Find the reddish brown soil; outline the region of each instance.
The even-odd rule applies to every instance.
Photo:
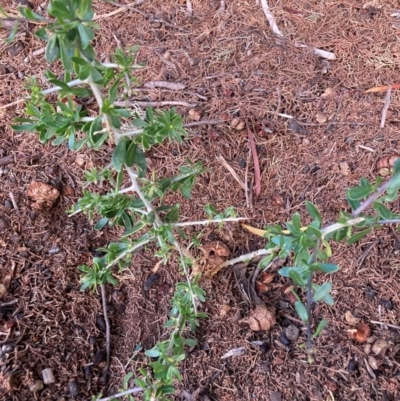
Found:
[[[198,180],[190,202],[175,194],[166,197],[166,203],[180,203],[182,220],[205,219],[203,205],[211,203],[220,210],[233,205],[241,216],[249,217],[253,227],[285,222],[296,210],[306,219],[304,200],[311,200],[319,207],[327,223],[335,220],[346,205],[343,194],[362,177],[377,178],[376,162],[384,156],[400,153],[399,135],[399,91],[393,90],[385,127],[379,129],[385,94],[362,94],[366,88],[399,82],[399,33],[398,4],[396,0],[376,1],[374,6],[363,7],[366,1],[269,1],[285,40],[273,36],[261,8],[253,1],[226,1],[226,10],[220,10],[220,1],[193,0],[193,18],[187,17],[185,1],[146,2],[132,10],[106,16],[119,7],[99,1],[94,2],[100,28],[95,45],[101,60],[106,60],[119,41],[123,47],[139,45],[138,61],[147,61],[147,67],[137,73],[140,81],[165,80],[186,84],[182,91],[150,90],[137,92],[141,100],[180,100],[196,104],[203,119],[226,119],[227,123],[213,127],[201,126],[190,130],[184,145],[167,144],[148,153],[151,170],[161,175],[171,175],[188,160],[201,161],[207,170]],[[67,217],[66,211],[80,198],[84,167],[103,166],[109,159],[111,148],[100,153],[85,151],[86,163],[82,168],[75,161],[76,155],[64,147],[41,146],[34,135],[11,131],[12,118],[23,114],[23,103],[0,111],[0,158],[13,155],[13,162],[0,166],[0,217],[5,224],[0,230],[0,283],[14,267],[15,271],[6,295],[0,302],[0,347],[9,346],[0,358],[0,399],[9,400],[87,400],[98,393],[111,394],[117,391],[125,374],[149,363],[142,351],[134,354],[140,344],[145,350],[169,335],[163,326],[169,312],[169,302],[175,283],[181,279],[174,263],[161,267],[159,283],[146,293],[141,289],[157,260],[148,252],[149,261],[136,256],[130,268],[118,274],[125,307],[116,303],[112,288],[107,288],[112,331],[111,379],[105,384],[101,382],[101,353],[105,346],[100,295],[80,292],[78,265],[89,264],[96,249],[116,239],[117,231],[109,229],[98,233],[84,216]],[[203,309],[209,315],[195,334],[199,345],[189,350],[181,368],[184,379],[178,390],[193,391],[201,389],[199,400],[341,400],[400,400],[400,330],[370,323],[374,320],[400,326],[400,265],[398,258],[400,235],[387,226],[354,246],[334,245],[332,261],[340,264],[342,270],[333,277],[335,307],[317,305],[313,311],[316,320],[327,319],[330,325],[315,342],[315,364],[309,365],[301,345],[306,334],[283,290],[289,281],[276,274],[262,298],[277,309],[277,323],[269,333],[255,333],[239,320],[248,313],[229,268],[204,284],[208,297]],[[13,51],[0,41],[0,75],[0,107],[25,96],[22,77],[35,75],[44,86],[44,55],[26,57],[44,45],[33,36],[34,25],[27,25],[19,37],[22,52]],[[255,181],[246,130],[236,131],[228,126],[235,115],[245,120],[255,135],[261,171],[261,194],[248,209],[243,190],[215,158],[221,154],[243,180]],[[343,317],[347,311],[371,326],[372,337],[387,340],[390,346],[384,355],[377,356],[378,370],[367,372],[365,346],[350,339],[346,331],[353,326]],[[263,240],[230,223],[221,230],[206,228],[201,237],[203,243],[219,238],[237,256],[263,247]],[[46,182],[60,189],[61,197],[49,212],[34,212],[25,190],[32,181]],[[337,59],[328,63],[329,71],[324,75],[325,64],[309,50],[293,46],[296,41],[334,52]],[[46,368],[52,368],[57,381],[34,395],[28,390]],[[285,347],[278,342],[288,324],[296,324],[302,332],[299,339]],[[235,358],[220,359],[227,351],[244,346],[247,352]],[[317,112],[340,124],[318,123]],[[277,113],[292,115],[303,125],[295,125]],[[6,0],[1,5],[11,12],[16,1]],[[189,108],[178,107],[187,122]],[[14,197],[19,210],[12,206],[10,192]],[[262,347],[252,345],[251,340],[264,342]],[[335,94],[324,100],[328,88]],[[194,227],[189,237],[204,228]],[[0,29],[2,39],[9,33]],[[400,211],[397,201],[392,210]]]

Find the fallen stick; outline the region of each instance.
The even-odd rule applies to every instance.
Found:
[[[124,11],[127,9],[141,13],[141,11],[132,8],[132,6],[136,6],[142,4],[146,0],[138,0],[134,2],[125,5],[123,4],[119,4],[115,2],[112,1],[108,2],[120,8],[109,13],[100,15],[94,17],[93,20],[97,20],[107,18],[115,15]],[[145,15],[144,12],[143,15]]]
[[[235,171],[226,161],[222,155],[218,155],[216,158],[218,162],[224,166],[238,183],[243,190],[246,191],[246,186],[245,184],[238,175]]]
[[[202,120],[195,122],[185,123],[184,126],[185,128],[203,125],[216,125],[223,124],[227,121],[219,119],[215,119],[213,120]]]
[[[274,16],[269,7],[267,0],[261,0],[261,5],[264,13],[274,34],[283,39],[284,35],[280,30],[277,24]],[[296,47],[309,48],[313,50],[315,54],[323,58],[330,60],[335,60],[336,58],[335,54],[321,49],[306,45],[294,43]]]
[[[258,196],[259,196],[261,192],[261,176],[260,169],[259,160],[255,143],[254,136],[252,132],[246,123],[248,136],[250,147],[252,153],[254,166],[254,174],[255,180],[254,191],[257,197]]]
[[[332,61],[336,59],[336,57],[334,53],[317,48],[310,46],[302,44],[295,43],[295,47],[302,48],[308,48],[313,50],[314,54],[315,54],[321,57]]]
[[[152,89],[155,88],[164,88],[174,90],[181,90],[185,89],[186,86],[180,83],[171,82],[165,81],[149,81],[144,84],[143,87]]]
[[[11,201],[13,205],[13,207],[17,212],[18,214],[19,212],[19,208],[14,196],[14,195],[10,190],[9,194]]]
[[[134,100],[130,101],[120,101],[114,102],[114,105],[123,107],[139,105],[139,106],[148,107],[174,106],[180,106],[194,108],[192,107],[196,107],[199,105],[196,103],[190,103],[183,101],[137,101]]]
[[[261,0],[261,4],[263,11],[265,15],[274,34],[278,35],[276,36],[284,37],[283,33],[280,30],[277,24],[274,16],[270,10],[267,0]]]
[[[383,108],[381,121],[380,128],[383,129],[385,125],[387,114],[390,105],[391,97],[392,85],[388,85],[387,93],[386,94],[384,106]]]
[[[107,308],[107,304],[106,291],[105,284],[101,284],[101,294],[103,310],[104,319],[106,326],[106,365],[103,372],[104,383],[105,383],[108,375],[108,373],[110,362],[111,347],[110,330],[110,324],[108,316]]]

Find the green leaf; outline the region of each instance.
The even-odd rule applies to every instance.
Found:
[[[78,25],[78,30],[83,49],[87,48],[92,40],[94,39],[94,35],[93,32],[90,28],[85,26],[81,24]]]
[[[391,211],[387,208],[380,202],[379,203],[378,201],[373,203],[373,207],[378,213],[381,219],[385,220],[389,220],[393,218],[393,215]]]
[[[218,212],[216,208],[212,205],[209,203],[205,205],[204,208],[205,213],[211,218],[218,214]]]
[[[124,171],[121,167],[121,170],[118,172],[115,187],[115,191],[117,194],[120,189],[123,181],[124,174]]]
[[[347,190],[347,195],[348,199],[353,200],[359,200],[366,197],[372,193],[375,189],[374,186],[370,185],[355,187]]]
[[[72,58],[74,54],[74,48],[72,44],[69,40],[64,39],[59,41],[60,50],[62,63],[66,71],[72,73],[73,71],[73,67]]]
[[[299,273],[298,268],[293,268],[289,270],[289,277],[292,279],[295,284],[301,286],[299,287],[304,287],[306,284],[305,280],[304,280],[302,275]]]
[[[160,356],[161,354],[162,353],[158,350],[156,349],[152,349],[150,350],[146,350],[145,353],[146,356],[155,358]]]
[[[372,228],[368,228],[364,230],[355,234],[348,239],[346,243],[348,246],[357,242],[361,239],[363,238],[371,232]]]
[[[19,25],[19,21],[15,21],[13,25],[13,27],[9,35],[5,41],[8,44],[13,42],[16,36]],[[1,20],[0,19],[0,24],[1,24]],[[1,25],[0,26],[1,28]]]
[[[312,337],[314,339],[318,337],[322,332],[324,328],[325,328],[328,323],[327,321],[323,319],[323,320],[320,321]]]
[[[330,273],[334,273],[338,271],[339,271],[339,267],[337,264],[325,263],[317,263],[319,264],[319,268],[322,272],[330,274]]]
[[[303,322],[308,322],[309,319],[306,307],[305,306],[302,302],[298,301],[296,301],[295,304],[295,309],[300,318]]]
[[[116,171],[119,172],[121,171],[123,166],[126,161],[126,153],[127,149],[126,148],[127,138],[122,136],[114,150],[112,157],[112,163]]]
[[[320,213],[316,207],[315,205],[308,201],[306,201],[306,208],[310,216],[315,220],[322,224],[322,218]]]
[[[99,220],[96,224],[94,228],[96,230],[100,230],[108,223],[109,219],[107,218],[103,218]]]
[[[318,301],[322,299],[327,295],[329,294],[332,288],[332,284],[330,282],[326,282],[320,286],[319,287],[316,291],[313,297],[315,301]]]
[[[258,262],[258,267],[259,269],[263,269],[267,267],[272,261],[275,257],[275,254],[271,253],[273,254],[271,254],[260,260],[259,264]]]
[[[301,229],[301,221],[300,214],[296,212],[296,213],[293,214],[292,219],[293,226],[296,231],[300,231]]]
[[[56,34],[53,34],[48,41],[45,50],[45,56],[46,60],[50,63],[55,61],[59,56],[60,52],[60,49],[57,36]]]
[[[400,158],[398,158],[394,164],[393,169],[394,174],[396,174],[400,172]]]
[[[322,238],[322,232],[318,229],[310,225],[310,227],[309,225],[305,231],[305,234],[309,235],[313,235],[317,238],[319,239]]]
[[[334,304],[334,300],[332,296],[330,295],[332,294],[326,294],[322,299],[322,301],[328,305],[329,306],[333,306]]]
[[[395,194],[397,194],[397,192],[400,188],[400,173],[397,173],[390,179],[388,187],[386,191],[389,196]]]

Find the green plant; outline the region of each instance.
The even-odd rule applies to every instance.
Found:
[[[286,222],[286,231],[279,226],[268,226],[260,233],[269,240],[264,250],[267,255],[259,264],[260,268],[267,267],[275,257],[285,258],[292,257],[293,266],[281,268],[279,272],[282,276],[290,278],[299,290],[292,290],[296,298],[295,309],[301,320],[307,324],[307,348],[309,356],[309,361],[313,361],[312,352],[312,339],[317,337],[328,323],[324,320],[320,321],[313,334],[311,307],[314,302],[323,302],[330,306],[334,304],[334,300],[331,294],[332,284],[329,280],[319,285],[314,279],[316,274],[331,274],[340,270],[338,265],[326,262],[332,255],[329,241],[346,241],[347,245],[352,245],[370,233],[386,224],[400,224],[400,215],[391,212],[385,204],[397,199],[400,186],[400,159],[398,159],[393,168],[394,174],[390,180],[382,184],[382,179],[378,178],[374,184],[362,177],[359,186],[347,190],[346,197],[352,212],[341,212],[336,223],[324,226],[322,216],[316,207],[311,202],[306,202],[306,210],[312,220],[306,227],[302,225],[300,214],[295,213],[290,221]],[[306,304],[302,300],[299,291],[305,292]],[[366,210],[372,206],[373,212],[367,215]],[[260,230],[254,230],[259,234]]]
[[[126,52],[117,47],[110,63],[98,62],[92,43],[97,25],[93,20],[92,0],[50,0],[47,11],[50,18],[44,18],[28,8],[19,7],[23,18],[12,19],[34,21],[43,25],[35,34],[46,42],[45,57],[49,63],[60,61],[63,68],[61,76],[49,70],[44,74],[53,87],[42,91],[35,77],[30,78],[27,83],[30,95],[26,103],[26,117],[16,119],[14,130],[38,133],[39,139],[43,144],[50,142],[55,146],[66,143],[71,150],[79,150],[86,147],[98,150],[106,144],[113,146],[110,164],[99,171],[95,168],[84,173],[88,182],[85,186],[102,182],[103,186],[110,189],[107,193],[84,189],[82,197],[70,211],[72,215],[83,212],[91,219],[98,218],[95,228],[99,230],[108,225],[120,225],[125,229],[120,240],[100,249],[104,256],[94,258],[91,266],[80,266],[82,289],[101,289],[104,315],[106,323],[107,373],[110,355],[110,332],[106,304],[106,284],[118,285],[118,281],[113,274],[114,265],[122,269],[130,264],[132,256],[139,248],[153,244],[155,248],[155,256],[165,263],[171,257],[174,249],[178,251],[181,270],[186,277],[186,282],[178,283],[172,302],[172,310],[166,326],[171,332],[170,338],[156,344],[152,350],[145,351],[148,357],[155,358],[136,380],[138,388],[126,390],[127,380],[124,384],[127,395],[142,391],[145,400],[163,400],[174,391],[174,381],[181,378],[177,365],[185,358],[184,345],[194,345],[195,341],[182,335],[186,327],[193,331],[198,324],[198,319],[207,316],[197,310],[205,295],[198,283],[198,277],[190,277],[188,269],[195,261],[189,251],[181,245],[176,231],[183,235],[179,228],[179,205],[166,205],[163,201],[167,191],[178,191],[186,198],[190,198],[196,177],[204,170],[201,164],[187,161],[187,165],[179,167],[179,174],[172,177],[148,177],[145,151],[168,140],[181,144],[186,135],[181,118],[175,109],[159,111],[148,108],[143,116],[114,104],[118,97],[129,94],[136,80],[132,73],[144,65],[135,63],[135,46]],[[98,115],[90,115],[79,103],[79,99],[92,96],[98,103]],[[222,214],[204,223],[224,221]],[[47,101],[48,94],[57,94],[57,101]],[[17,23],[8,40],[14,40]],[[1,7],[0,12],[10,19]]]

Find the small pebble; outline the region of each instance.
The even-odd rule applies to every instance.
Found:
[[[7,199],[6,201],[5,199],[4,206],[10,209],[13,209],[13,205],[11,201]]]
[[[102,367],[102,366],[106,361],[107,354],[105,349],[100,349],[100,350],[96,352],[95,357],[94,355],[93,365]]]
[[[280,335],[279,339],[285,346],[289,346],[290,345],[290,341],[284,332],[283,331]]]
[[[282,393],[278,391],[273,391],[275,392],[272,392],[270,397],[270,401],[282,401]]]
[[[106,325],[105,320],[103,316],[97,316],[96,319],[96,327],[101,331],[104,333],[106,332]]]
[[[160,275],[157,273],[150,275],[146,280],[143,286],[144,291],[148,291],[156,284],[157,284],[160,279]]]
[[[266,354],[270,348],[270,345],[268,343],[264,342],[263,342],[260,347],[261,352],[262,354]]]
[[[379,302],[379,304],[383,306],[384,308],[388,310],[392,310],[393,308],[393,303],[389,300],[381,299]]]
[[[51,368],[47,368],[43,370],[42,371],[42,376],[44,384],[50,384],[55,382],[54,373],[53,375],[53,371]]]
[[[348,364],[347,368],[350,373],[355,372],[357,368],[357,361],[355,359],[351,359]]]
[[[291,341],[296,341],[299,336],[300,331],[298,327],[293,324],[290,324],[285,330],[286,337]]]
[[[51,248],[48,252],[50,254],[56,254],[60,252],[61,248],[57,246],[55,246]]]
[[[76,381],[77,380],[70,380],[68,383],[68,387],[70,394],[73,398],[76,398],[78,395],[78,385]]]
[[[34,393],[41,391],[44,387],[43,382],[40,380],[36,380],[29,388],[29,390]]]
[[[9,222],[5,219],[0,219],[0,231],[5,230],[9,227]]]

